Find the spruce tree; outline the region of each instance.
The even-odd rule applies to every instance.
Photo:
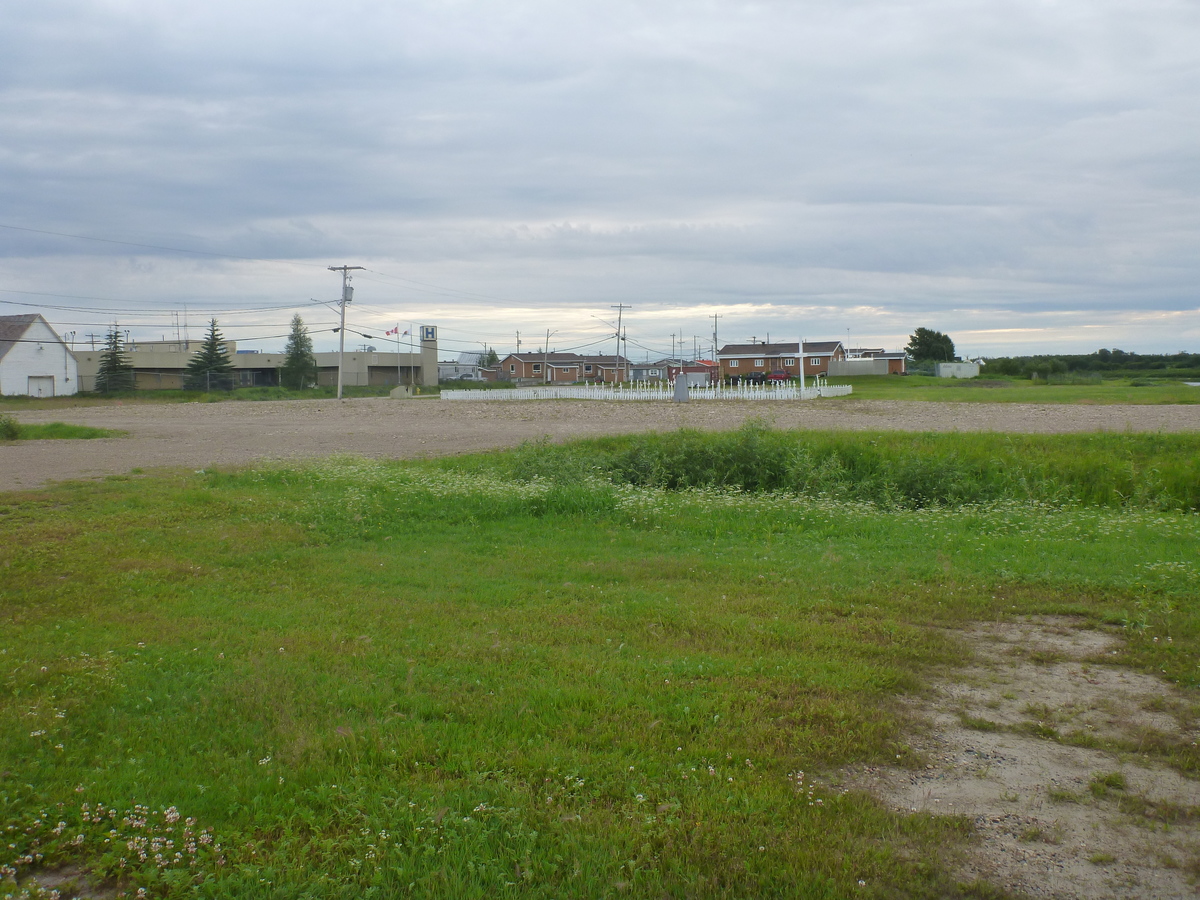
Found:
[[[317,383],[317,365],[313,351],[312,341],[300,315],[294,314],[291,324],[291,330],[285,349],[285,361],[279,371],[280,384],[284,387],[295,389],[304,389]]]
[[[233,367],[225,347],[223,337],[217,328],[217,322],[214,317],[210,322],[210,326],[199,350],[188,363],[184,375],[184,389],[204,391],[219,390],[232,390],[234,382]]]
[[[123,343],[120,331],[114,326],[107,335],[104,348],[101,352],[94,390],[105,393],[120,391],[133,390],[135,386],[134,368],[123,354]]]

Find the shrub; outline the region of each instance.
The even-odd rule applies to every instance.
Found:
[[[13,416],[9,415],[0,415],[0,440],[9,441],[17,440],[20,436],[21,429],[19,424]]]

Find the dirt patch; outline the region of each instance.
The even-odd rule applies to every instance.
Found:
[[[1160,406],[1105,406],[867,401],[847,398],[792,402],[617,402],[589,401],[461,402],[433,398],[416,400],[364,399],[162,404],[136,403],[70,407],[15,413],[20,423],[62,422],[127,431],[128,437],[85,441],[51,440],[0,443],[0,490],[33,489],[54,481],[128,474],[133,468],[235,466],[263,460],[328,456],[339,453],[378,458],[412,458],[504,448],[543,438],[560,441],[583,437],[679,429],[728,430],[756,418],[782,429],[940,431],[980,431],[1046,433],[1110,431],[1161,432],[1200,432],[1200,405]]]
[[[1156,898],[1196,898],[1200,870],[1200,783],[1166,766],[1147,750],[1197,741],[1195,704],[1160,679],[1119,667],[1122,644],[1118,636],[1083,629],[1080,622],[1062,617],[983,625],[961,634],[975,649],[975,663],[942,679],[928,697],[913,701],[914,718],[925,726],[910,742],[926,764],[924,770],[867,766],[842,773],[841,786],[868,790],[899,811],[968,816],[980,834],[961,867],[963,881],[981,879],[1019,894],[1044,898]]]
[[[119,896],[125,896],[115,885],[98,883],[95,879],[78,866],[69,865],[38,872],[21,883],[20,888],[30,896],[68,897],[77,900],[112,900]]]

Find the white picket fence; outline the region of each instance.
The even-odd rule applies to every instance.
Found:
[[[619,401],[669,401],[674,399],[674,388],[668,384],[644,382],[613,385],[532,386],[509,389],[481,390],[448,390],[441,393],[442,399],[462,401],[484,401],[569,399]],[[762,401],[789,400],[809,400],[825,397],[845,396],[852,393],[852,385],[830,385],[821,380],[817,385],[803,388],[793,384],[738,385],[734,386],[717,385],[693,386],[689,387],[689,400]]]

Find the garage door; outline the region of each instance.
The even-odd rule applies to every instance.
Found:
[[[28,376],[28,392],[29,396],[38,397],[54,397],[55,377],[51,375],[49,376]]]

